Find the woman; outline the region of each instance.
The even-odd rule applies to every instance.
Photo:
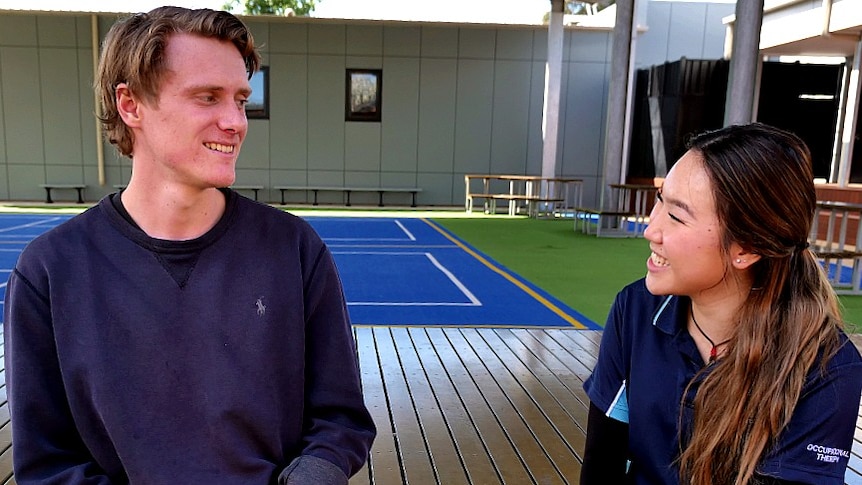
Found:
[[[728,127],[693,138],[684,156],[673,166],[660,190],[645,233],[652,252],[647,261],[647,276],[620,291],[607,320],[597,365],[584,386],[591,402],[581,484],[693,484],[698,485],[843,484],[862,392],[862,358],[843,332],[837,299],[807,241],[816,205],[809,150],[797,136],[762,124]]]

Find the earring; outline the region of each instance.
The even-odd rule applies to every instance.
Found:
[[[740,258],[737,258],[736,261],[737,264],[741,264],[745,262]]]

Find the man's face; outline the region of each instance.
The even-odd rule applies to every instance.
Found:
[[[150,174],[151,182],[155,181],[181,185],[195,189],[230,186],[235,180],[235,164],[248,127],[245,111],[245,104],[251,92],[245,64],[238,50],[232,43],[188,34],[175,34],[169,39],[165,54],[167,70],[161,82],[157,102],[144,102],[139,105],[134,147],[135,169]]]

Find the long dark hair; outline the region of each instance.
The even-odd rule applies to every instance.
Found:
[[[820,354],[829,356],[837,350],[842,323],[836,296],[815,256],[806,245],[816,207],[810,153],[804,142],[794,134],[769,126],[756,123],[729,127],[697,136],[689,141],[689,149],[699,153],[712,184],[717,215],[722,231],[722,244],[726,251],[732,242],[761,257],[751,268],[753,279],[752,289],[737,313],[735,330],[727,352],[701,384],[694,401],[694,419],[689,437],[683,437],[680,464],[681,482],[701,485],[748,484],[767,450],[789,421],[800,395],[806,377]]]

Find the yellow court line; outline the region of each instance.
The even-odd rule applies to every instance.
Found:
[[[509,281],[576,328],[581,329],[587,329],[587,326],[583,324],[562,310],[529,287],[525,285],[507,272],[500,269],[496,266],[492,264],[483,257],[464,244],[460,241],[454,238],[435,224],[425,218],[421,218],[422,221],[429,225],[466,252],[478,260],[490,269],[502,276]]]

